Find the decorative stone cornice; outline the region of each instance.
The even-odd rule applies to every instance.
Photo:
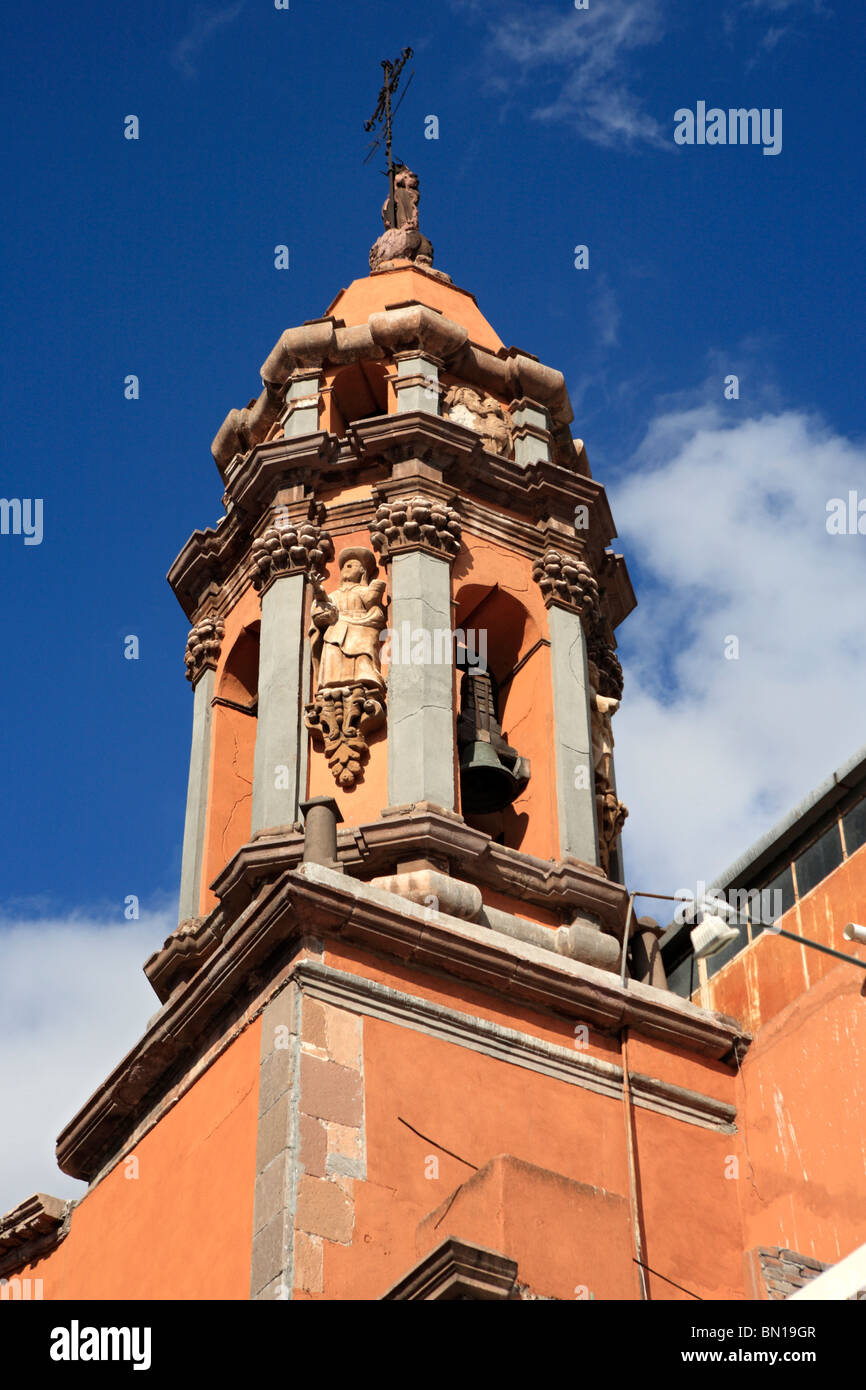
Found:
[[[562,373],[541,363],[537,358],[514,347],[493,352],[469,341],[467,328],[438,311],[420,303],[397,306],[370,314],[367,324],[349,326],[330,317],[285,331],[260,370],[264,388],[259,398],[242,410],[231,410],[213,441],[212,454],[224,478],[233,459],[262,441],[284,407],[286,383],[297,368],[323,367],[361,360],[380,360],[397,352],[428,351],[441,358],[452,375],[506,400],[527,396],[543,404],[558,428],[574,419]]]
[[[547,860],[495,843],[489,834],[468,825],[461,815],[424,802],[386,809],[378,820],[338,832],[338,856],[344,872],[366,878],[393,873],[401,862],[422,859],[445,861],[457,876],[465,875],[469,863],[472,879],[510,897],[561,914],[568,920],[579,914],[599,922],[604,930],[621,939],[629,899],[625,887],[607,879],[598,867],[569,858],[559,861]],[[260,883],[300,864],[305,844],[302,833],[284,830],[274,833],[260,833],[239,849],[211,885],[229,917],[243,911],[254,897]]]
[[[331,537],[317,521],[308,520],[283,526],[270,526],[254,540],[251,553],[253,585],[263,594],[277,577],[292,574],[323,574],[327,564],[333,557],[334,549]]]
[[[393,466],[408,460],[428,462],[443,470],[482,454],[481,440],[475,431],[424,411],[403,411],[354,422],[347,430],[347,441],[362,463],[384,460]]]
[[[221,938],[210,920],[199,917],[183,920],[165,941],[163,947],[151,955],[145,963],[143,970],[160,1000],[163,1004],[178,986],[187,982],[218,945]]]
[[[251,537],[276,498],[291,495],[300,503],[325,488],[375,485],[383,495],[405,497],[415,491],[452,500],[457,492],[464,530],[478,529],[532,557],[546,546],[587,556],[605,593],[609,620],[615,628],[636,604],[624,561],[604,550],[616,532],[603,486],[590,477],[542,460],[522,467],[506,457],[484,451],[477,432],[419,410],[353,422],[344,439],[325,433],[261,443],[233,467],[226,491],[227,514],[214,529],[194,532],[167,575],[177,598],[192,621],[216,606],[223,617],[248,582]],[[372,507],[357,498],[328,504],[329,530],[336,535],[369,526]],[[590,526],[575,538],[575,505],[585,506]]]
[[[37,1192],[0,1218],[0,1276],[6,1276],[13,1270],[22,1268],[45,1255],[59,1243],[68,1228],[67,1217],[75,1203]]]
[[[340,441],[335,435],[322,431],[290,438],[277,438],[258,446],[236,464],[229,475],[224,500],[228,508],[257,518],[270,503],[275,493],[283,488],[301,486],[313,493],[323,481],[331,481],[340,467]]]
[[[461,541],[461,521],[455,509],[439,499],[415,494],[407,499],[383,498],[377,494],[379,503],[370,531],[372,545],[385,563],[398,553],[413,550],[421,550],[453,560],[459,552]]]
[[[591,568],[586,562],[553,549],[547,549],[533,567],[533,577],[541,590],[547,607],[556,604],[569,608],[578,613],[586,630],[591,632],[599,622],[600,606],[599,587]]]
[[[218,664],[222,640],[224,636],[224,625],[221,620],[208,618],[201,621],[192,628],[188,636],[184,658],[187,678],[194,687],[205,670],[215,670]]]

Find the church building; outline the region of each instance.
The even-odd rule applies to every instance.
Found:
[[[615,633],[636,603],[603,484],[593,477],[560,370],[501,338],[472,295],[434,265],[433,247],[418,227],[418,178],[401,165],[368,273],[339,292],[323,315],[286,330],[264,360],[258,397],[228,414],[212,445],[225,510],[215,527],[193,532],[167,576],[191,627],[185,655],[193,719],[177,929],[143,965],[156,997],[148,1028],[57,1139],[59,1168],[89,1185],[76,1203],[36,1194],[0,1220],[0,1276],[40,1281],[44,1299],[415,1300],[736,1300],[777,1297],[756,1250],[786,1252],[798,1240],[801,1281],[866,1238],[866,1212],[847,1203],[815,1217],[807,1184],[791,1184],[788,1207],[760,1202],[779,1164],[772,1094],[743,1108],[751,1041],[745,1020],[669,989],[657,921],[638,915],[621,848],[627,814],[616,781],[614,735],[623,686]],[[762,1141],[762,1169],[752,1170],[745,1114]],[[833,1220],[843,1248],[825,1238]]]

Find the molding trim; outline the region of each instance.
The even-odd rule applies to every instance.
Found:
[[[509,1300],[520,1298],[517,1286],[517,1263],[498,1252],[449,1237],[419,1262],[399,1281],[381,1296],[382,1300],[405,1301]]]
[[[460,815],[428,803],[386,808],[381,819],[338,832],[338,857],[346,873],[374,877],[393,872],[398,861],[432,857],[447,859],[456,878],[467,877],[527,903],[572,915],[578,912],[598,919],[604,930],[621,939],[629,898],[625,887],[606,878],[599,868],[571,858],[557,861],[546,860],[494,843],[490,835],[468,825]],[[211,884],[225,913],[232,915],[246,906],[259,891],[262,881],[301,864],[305,839],[300,828],[284,827],[253,838],[240,848]]]
[[[623,1072],[620,1066],[453,1009],[306,958],[295,967],[294,974],[303,991],[316,1000],[411,1029],[582,1088],[620,1100],[623,1094]],[[633,1104],[697,1126],[727,1133],[735,1132],[736,1108],[707,1095],[636,1073],[629,1073]]]

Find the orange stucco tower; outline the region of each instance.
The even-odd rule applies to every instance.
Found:
[[[215,529],[194,532],[168,575],[192,626],[185,659],[195,704],[178,929],[144,966],[161,1004],[140,1041],[58,1139],[60,1166],[91,1185],[73,1211],[41,1205],[37,1247],[25,1246],[54,1298],[673,1298],[682,1284],[703,1298],[744,1297],[737,1185],[723,1180],[735,1139],[734,1075],[747,1042],[736,1022],[668,992],[652,925],[629,918],[619,842],[625,811],[616,793],[610,724],[623,691],[613,632],[635,603],[602,485],[593,479],[560,372],[501,340],[469,294],[433,267],[430,243],[392,228],[373,250],[371,273],[340,292],[324,316],[286,331],[264,362],[259,399],[228,416],[213,442],[226,510]],[[669,1220],[671,1191],[690,1211],[688,1223]]]

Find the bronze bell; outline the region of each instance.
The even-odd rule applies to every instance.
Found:
[[[469,814],[482,814],[501,810],[512,804],[529,780],[529,765],[504,739],[496,715],[496,692],[489,672],[476,669],[464,673],[461,684],[461,712],[458,724],[458,736],[461,800],[462,810]]]
[[[513,774],[504,766],[490,742],[478,740],[467,745],[461,755],[460,766],[461,803],[465,812],[476,814],[500,810],[514,801],[521,788]]]

